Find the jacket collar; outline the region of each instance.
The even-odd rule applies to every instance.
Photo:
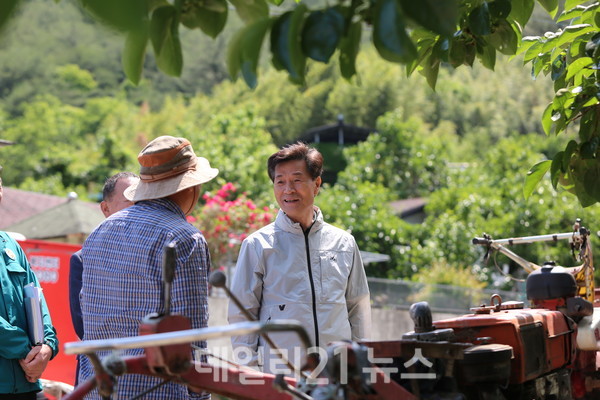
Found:
[[[303,235],[303,230],[300,224],[291,220],[281,209],[278,212],[275,222],[275,226],[278,228],[291,233]],[[312,233],[318,231],[322,226],[324,222],[322,212],[318,207],[314,206],[315,214],[315,219],[310,231]]]

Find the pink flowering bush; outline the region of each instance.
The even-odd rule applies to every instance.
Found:
[[[207,240],[212,260],[213,268],[225,269],[226,264],[235,262],[238,254],[241,243],[248,235],[273,221],[275,212],[267,206],[259,207],[244,193],[237,195],[235,186],[231,183],[226,183],[215,194],[207,193],[203,195],[204,205],[188,217],[188,221],[199,228]]]

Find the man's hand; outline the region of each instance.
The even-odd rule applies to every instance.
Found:
[[[28,354],[25,359],[19,360],[19,362],[25,374],[28,381],[34,383],[40,378],[48,363],[52,355],[52,349],[48,345],[44,344],[40,346],[34,346]]]

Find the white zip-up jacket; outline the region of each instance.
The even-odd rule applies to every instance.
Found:
[[[331,341],[369,339],[371,329],[370,295],[364,268],[357,244],[351,234],[324,222],[321,211],[315,207],[315,220],[311,228],[305,233],[299,223],[294,223],[281,209],[274,222],[253,233],[243,241],[231,286],[231,290],[251,314],[261,322],[282,319],[297,320],[305,327],[313,345],[325,348]],[[249,365],[263,365],[264,372],[273,372],[272,358],[278,359],[263,338],[255,334],[231,337],[235,358],[241,363]],[[269,333],[271,339],[295,365],[300,366],[304,353],[298,336],[292,332],[287,333]],[[229,323],[246,321],[244,314],[230,301],[228,316]],[[259,349],[263,346],[264,361],[259,355]],[[283,367],[280,361],[276,368]]]

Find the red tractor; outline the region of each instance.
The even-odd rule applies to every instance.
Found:
[[[518,238],[494,240],[488,236],[474,239],[473,244],[486,246],[488,256],[493,252],[502,252],[529,272],[526,287],[530,307],[515,301],[503,302],[499,295],[493,295],[489,304],[471,308],[472,314],[434,322],[426,302],[414,303],[409,310],[416,327],[395,341],[332,342],[320,357],[310,353],[302,370],[292,368],[292,376],[264,374],[232,363],[227,367],[192,361],[191,342],[253,331],[265,336],[274,331],[288,331],[299,336],[299,342],[308,348],[310,344],[304,328],[293,321],[276,321],[265,324],[253,321],[228,326],[191,330],[183,317],[167,315],[149,317],[140,328],[140,336],[100,342],[88,341],[66,344],[65,353],[84,353],[94,360],[96,376],[78,387],[66,399],[80,399],[96,386],[104,397],[110,396],[115,380],[124,373],[147,374],[178,382],[198,391],[208,391],[237,399],[301,399],[330,400],[353,399],[386,399],[544,400],[600,399],[600,358],[598,354],[600,339],[600,308],[594,299],[593,264],[589,232],[577,221],[572,232]],[[539,266],[521,258],[506,247],[517,244],[567,239],[581,266],[568,268],[552,265]],[[112,356],[101,361],[94,355],[97,350],[145,348],[145,356],[126,358]],[[211,277],[212,284],[226,288],[223,276]],[[253,379],[252,387],[246,383]]]

